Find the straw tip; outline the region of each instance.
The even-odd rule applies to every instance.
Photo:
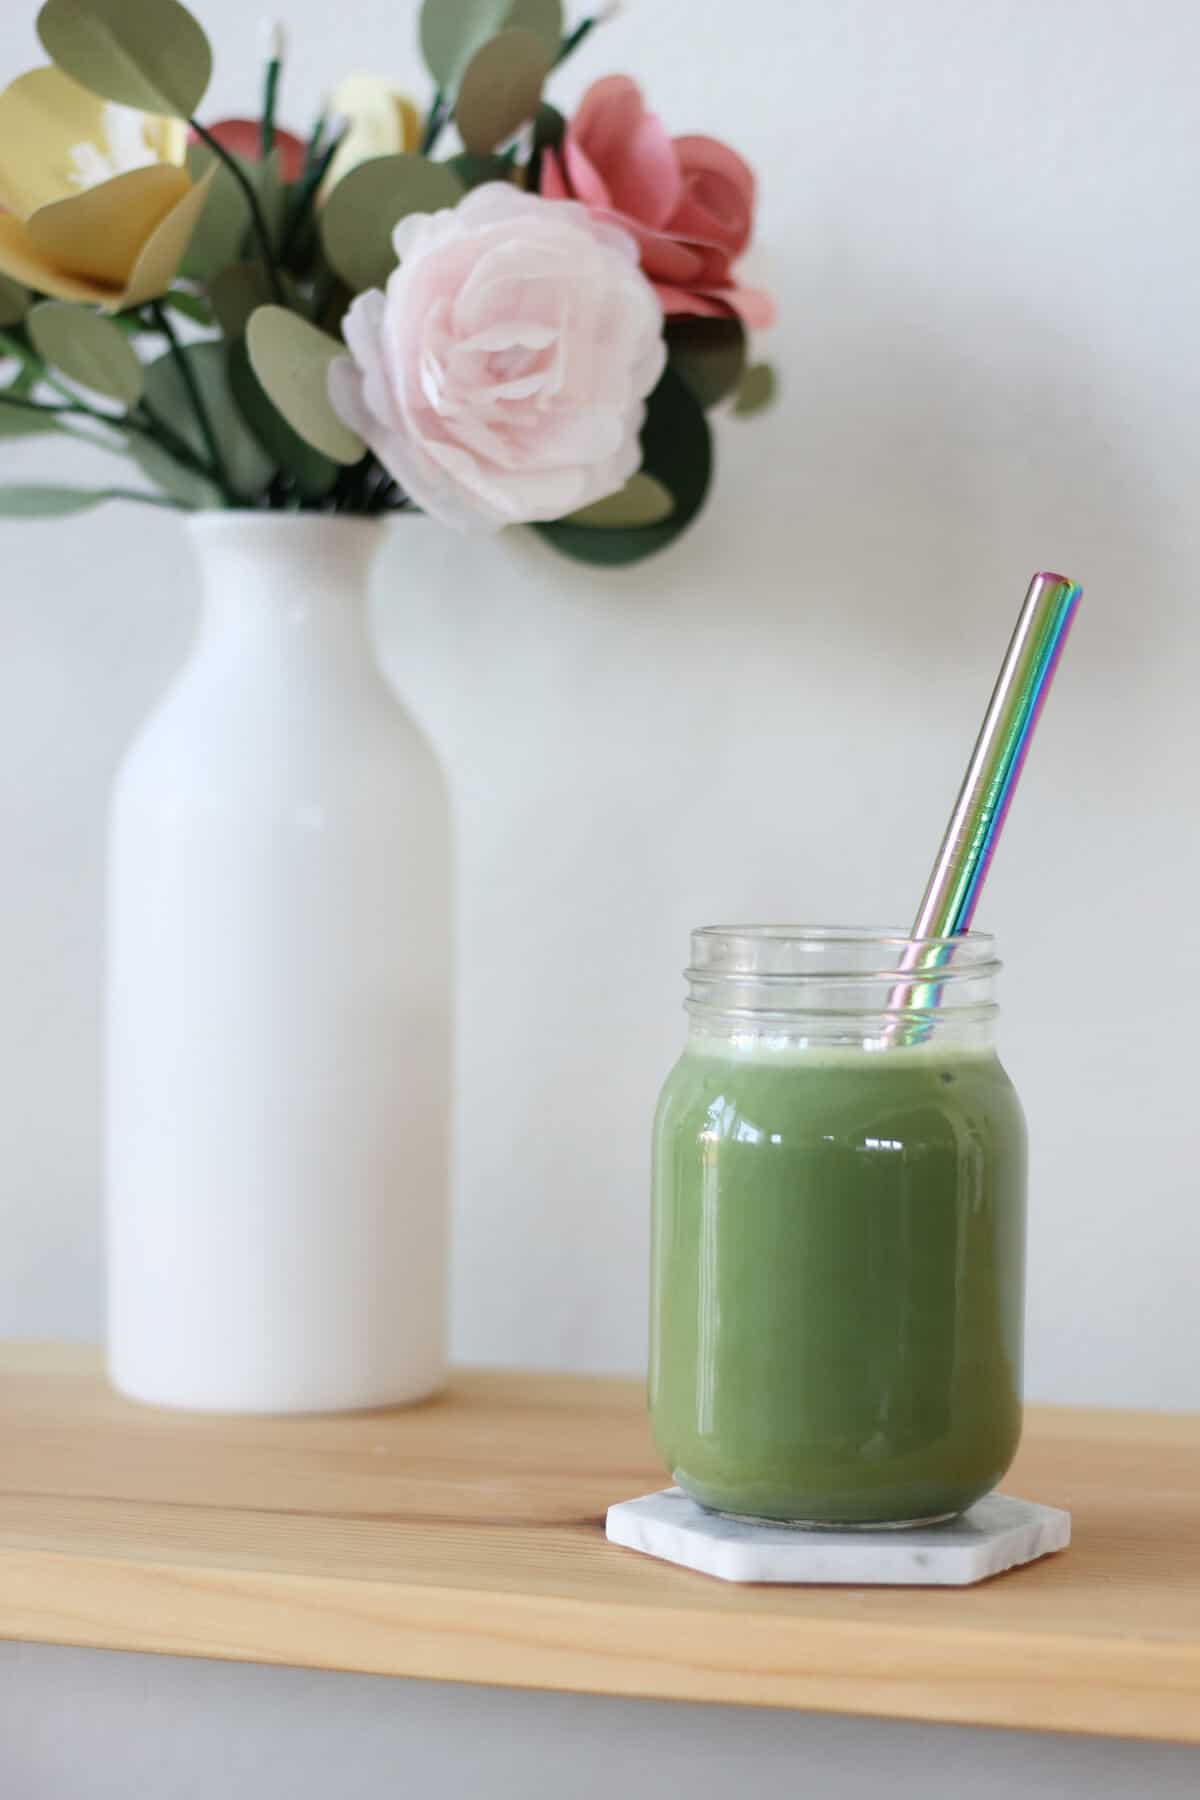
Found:
[[[1037,581],[1072,587],[1078,585],[1072,579],[1054,571],[1044,570],[1038,570],[1033,579]]]

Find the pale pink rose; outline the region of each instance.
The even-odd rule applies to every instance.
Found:
[[[512,523],[555,520],[620,489],[640,466],[644,401],[659,379],[665,360],[661,314],[653,290],[638,268],[637,247],[625,232],[594,221],[582,206],[555,205],[501,182],[473,189],[453,210],[411,215],[398,224],[392,241],[400,262],[384,290],[370,290],[354,300],[342,324],[349,355],[330,366],[329,391],[334,407],[423,511],[457,527],[495,529]]]
[[[642,267],[655,286],[665,314],[739,315],[748,326],[763,328],[773,322],[774,306],[767,294],[738,285],[732,265],[750,244],[755,198],[755,179],[748,165],[730,147],[703,135],[671,138],[658,118],[646,110],[639,87],[628,77],[612,75],[591,85],[568,126],[559,152],[545,153],[538,182],[543,195],[556,200],[573,199],[586,205],[595,218],[620,224],[637,238]]]

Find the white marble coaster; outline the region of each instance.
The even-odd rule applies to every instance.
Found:
[[[957,1520],[905,1530],[863,1531],[812,1530],[746,1523],[705,1510],[676,1487],[610,1506],[605,1530],[609,1541],[728,1581],[762,1583],[884,1585],[968,1585],[1069,1546],[1071,1516],[1069,1512],[998,1493],[981,1500]]]

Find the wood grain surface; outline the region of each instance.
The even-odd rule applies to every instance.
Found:
[[[78,1346],[0,1348],[0,1637],[510,1685],[1200,1742],[1200,1416],[1034,1407],[1007,1490],[1072,1510],[1075,1536],[1070,1551],[967,1590],[737,1587],[656,1562],[604,1542],[606,1505],[666,1484],[648,1438],[639,1384],[623,1379],[463,1370],[441,1398],[410,1410],[287,1419],[170,1414],[122,1402],[105,1386],[97,1353]]]

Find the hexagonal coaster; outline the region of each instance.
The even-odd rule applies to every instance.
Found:
[[[677,1487],[610,1506],[605,1533],[611,1542],[727,1581],[761,1583],[883,1585],[969,1585],[1069,1546],[1071,1531],[1069,1512],[1002,1494],[989,1495],[956,1520],[911,1529],[846,1531],[746,1523],[702,1508]]]

